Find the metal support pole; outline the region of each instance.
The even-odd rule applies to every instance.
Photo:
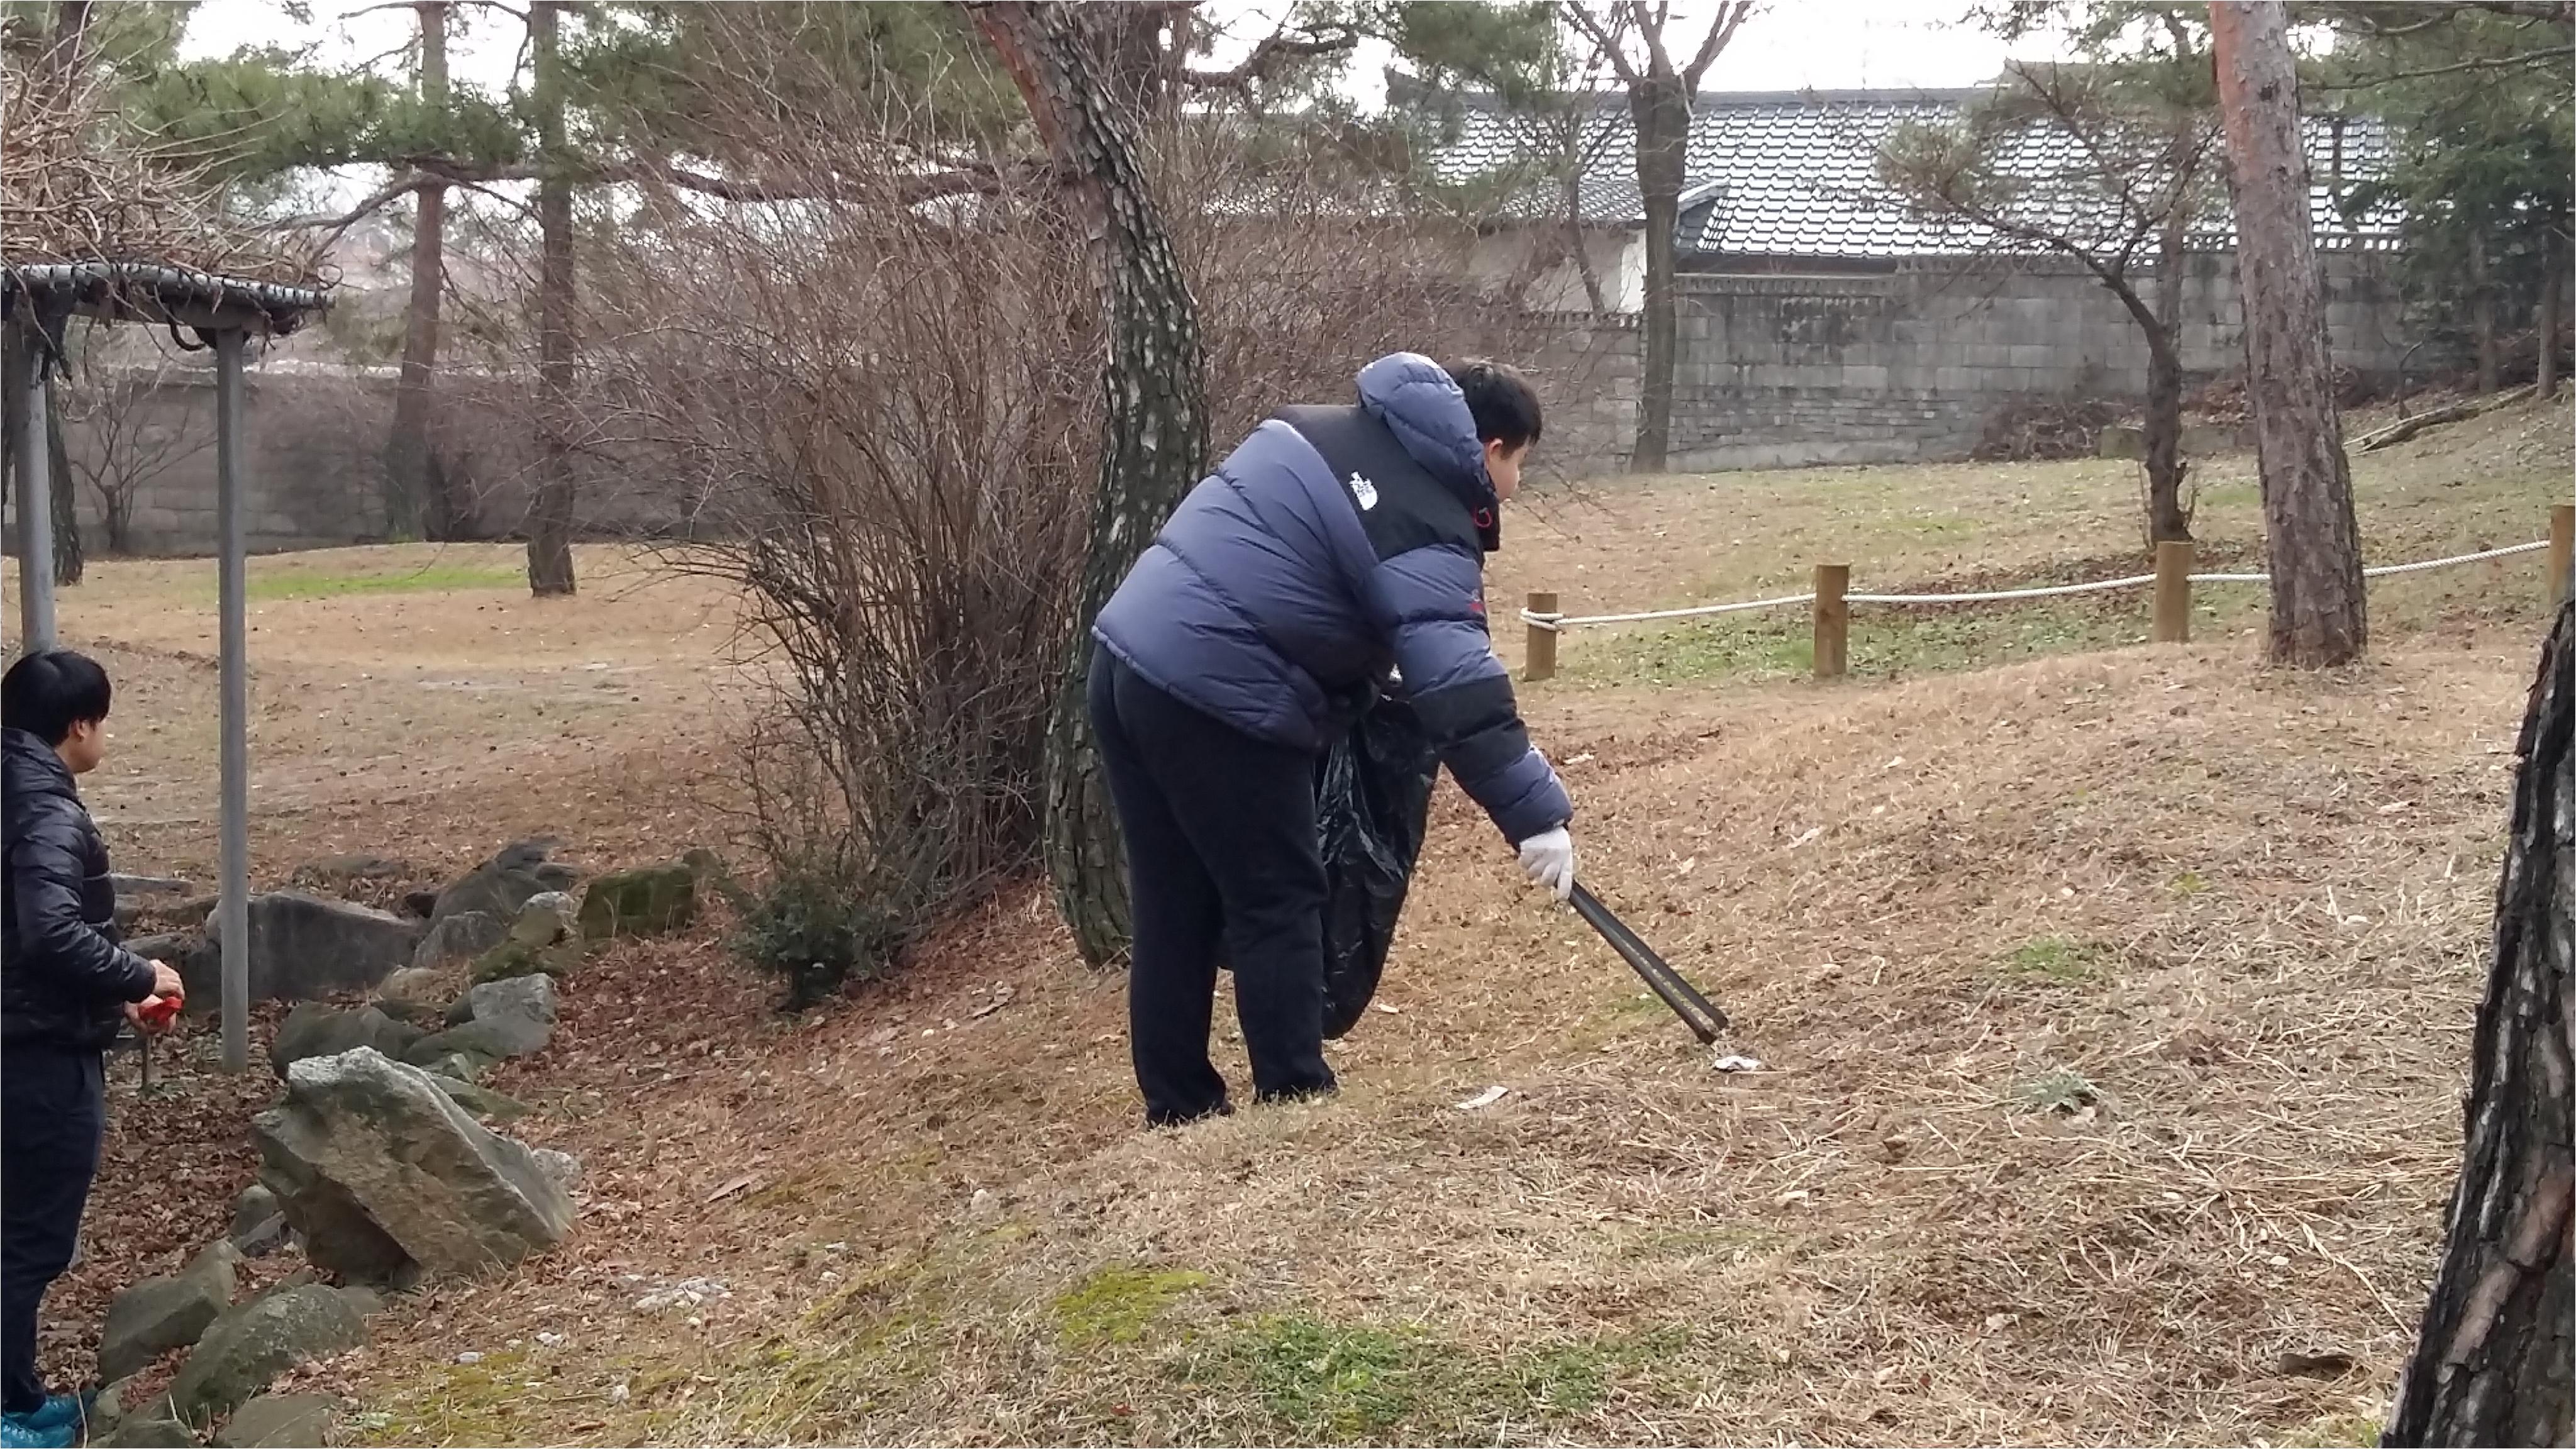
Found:
[[[227,1071],[240,1072],[248,1067],[248,812],[246,582],[243,513],[243,331],[229,328],[215,335],[219,544],[220,734],[221,782],[220,817],[221,878],[218,912],[220,952],[222,1062]]]
[[[57,641],[53,559],[53,535],[47,418],[48,388],[45,353],[38,328],[23,325],[9,341],[26,348],[26,379],[23,395],[25,422],[20,429],[15,499],[20,527],[21,646],[22,653],[52,647]]]

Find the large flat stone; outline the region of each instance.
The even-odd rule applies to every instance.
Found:
[[[251,1000],[315,1000],[344,992],[370,989],[410,962],[424,929],[423,924],[360,905],[294,890],[254,896],[249,903],[249,983]],[[210,933],[205,946],[179,963],[192,1009],[211,1010],[221,999],[220,953]]]
[[[337,1057],[308,1059],[289,1068],[285,1099],[253,1120],[253,1136],[263,1156],[262,1180],[275,1191],[314,1264],[358,1281],[406,1284],[424,1275],[463,1275],[512,1264],[559,1241],[572,1225],[572,1202],[522,1144],[484,1129],[426,1073],[362,1048]]]

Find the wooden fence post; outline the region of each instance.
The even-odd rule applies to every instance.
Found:
[[[2195,546],[2190,540],[2168,540],[2156,543],[2153,615],[2153,640],[2159,643],[2182,643],[2190,640],[2191,576]]]
[[[1525,680],[1533,683],[1553,678],[1557,663],[1558,627],[1552,622],[1545,624],[1530,621],[1526,625]],[[1549,616],[1559,612],[1559,598],[1555,592],[1533,591],[1527,595],[1527,612],[1534,616]]]
[[[1817,679],[1837,678],[1846,674],[1849,618],[1849,608],[1845,600],[1850,572],[1849,564],[1818,564],[1814,571],[1813,636],[1814,673]]]
[[[2551,507],[2547,556],[2550,573],[2550,599],[2553,607],[2565,600],[2575,583],[2571,583],[2571,573],[2576,573],[2576,504],[2560,503]]]

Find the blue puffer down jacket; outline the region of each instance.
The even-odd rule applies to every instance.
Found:
[[[1096,638],[1151,684],[1249,735],[1301,749],[1320,750],[1392,668],[1452,774],[1514,844],[1571,821],[1571,802],[1553,770],[1527,740],[1507,671],[1491,649],[1483,596],[1482,557],[1499,542],[1495,498],[1466,399],[1444,369],[1421,355],[1398,353],[1371,362],[1358,376],[1359,405],[1292,407],[1260,425],[1178,508],[1097,620]]]

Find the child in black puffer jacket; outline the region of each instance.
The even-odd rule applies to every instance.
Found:
[[[0,1230],[0,1449],[73,1444],[81,1433],[82,1401],[70,1395],[47,1396],[37,1369],[37,1320],[43,1296],[71,1259],[86,1198],[98,1164],[105,1122],[103,1055],[126,1019],[144,1025],[143,1004],[181,993],[180,975],[168,965],[145,959],[119,945],[106,846],[78,795],[74,779],[103,760],[111,687],[102,666],[70,650],[45,650],[23,657],[0,678],[0,792],[5,792],[5,892],[0,898]]]

